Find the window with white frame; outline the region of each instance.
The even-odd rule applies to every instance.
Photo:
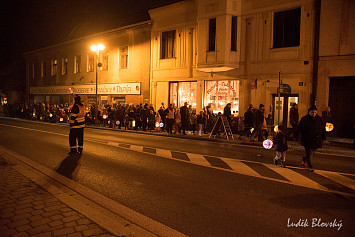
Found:
[[[120,47],[119,56],[119,68],[128,68],[128,46],[122,46],[124,47]]]
[[[161,59],[165,59],[174,58],[175,56],[175,38],[176,32],[175,30],[171,30],[171,31],[162,32],[161,49]]]
[[[62,75],[67,75],[68,71],[68,58],[63,58],[62,61]]]
[[[75,55],[74,66],[74,73],[80,73],[81,71],[81,55],[77,55],[76,57]]]
[[[95,52],[93,53],[89,53],[88,56],[88,64],[87,64],[88,66],[87,71],[90,72],[94,72],[95,66]]]
[[[102,53],[100,53],[101,60],[99,61],[102,63],[102,67],[101,65],[100,70],[108,70],[108,55],[107,51],[102,51]]]
[[[58,64],[57,59],[53,59],[52,61],[51,59],[51,76],[55,76],[57,73],[57,62]]]

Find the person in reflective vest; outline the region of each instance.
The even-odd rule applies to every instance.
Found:
[[[82,102],[81,104],[81,100],[80,96],[76,96],[75,98],[75,102],[71,110],[70,121],[70,129],[69,138],[70,150],[69,154],[71,154],[82,153],[83,149],[83,136],[85,124],[85,107]]]

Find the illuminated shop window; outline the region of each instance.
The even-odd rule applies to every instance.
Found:
[[[239,80],[223,80],[221,81],[205,81],[205,94],[204,107],[211,103],[211,108],[213,109],[214,113],[223,112],[224,108],[227,103],[231,103],[232,107],[231,108],[232,113],[237,113],[238,115],[239,109]]]
[[[192,107],[196,107],[196,98],[197,82],[174,82],[170,83],[170,103],[176,104],[174,105],[178,107],[179,107],[183,106],[184,102],[188,102],[189,105],[192,105]]]

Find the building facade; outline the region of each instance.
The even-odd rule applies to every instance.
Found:
[[[185,101],[199,110],[210,104],[215,113],[222,112],[227,103],[232,103],[232,114],[242,116],[251,103],[255,108],[264,103],[266,114],[271,114],[274,124],[283,124],[290,127],[289,112],[293,103],[299,104],[299,116],[307,115],[307,108],[311,105],[316,104],[320,113],[329,105],[333,113],[334,135],[348,137],[353,135],[351,131],[355,113],[354,105],[355,59],[355,27],[354,20],[355,4],[350,0],[281,0],[275,1],[253,0],[185,0],[149,11],[151,21],[144,22],[31,52],[25,54],[27,65],[27,76],[28,100],[34,101],[67,102],[70,97],[69,87],[74,88],[74,92],[82,95],[88,104],[95,102],[95,62],[98,57],[103,66],[98,69],[98,91],[100,104],[127,103],[152,103],[157,110],[163,102],[165,106],[171,103],[181,107]],[[97,42],[105,43],[106,49],[97,56],[90,51],[90,45]]]
[[[141,103],[149,101],[150,29],[150,21],[140,23],[120,28],[56,45],[23,54],[26,60],[27,74],[27,100],[30,102],[45,102],[58,104],[73,103],[73,98],[72,93],[81,96],[86,105],[95,104],[96,100],[96,88],[99,105],[123,103]],[[105,48],[101,50],[91,51],[91,45],[103,44]]]

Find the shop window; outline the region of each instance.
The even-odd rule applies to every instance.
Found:
[[[231,29],[231,51],[236,51],[237,49],[237,16],[232,16]]]
[[[295,9],[279,12],[274,13],[273,40],[273,48],[280,48],[298,46],[300,45],[300,26],[301,12],[301,8],[297,8]]]
[[[128,46],[122,46],[124,47],[120,47],[119,64],[119,68],[128,68]]]
[[[170,31],[162,32],[161,52],[161,59],[175,58],[175,38],[176,32],[177,31],[174,30]]]
[[[231,103],[232,107],[232,113],[239,113],[239,80],[223,80],[221,81],[206,81],[205,86],[204,105],[206,106],[211,103],[211,107],[215,113],[221,112],[222,113],[227,103]]]
[[[211,51],[215,51],[216,47],[215,48],[216,44],[216,18],[212,18],[214,19],[209,19],[209,45],[208,50]]]
[[[68,72],[68,58],[63,58],[62,61],[62,75],[66,75]]]
[[[196,98],[197,82],[171,82],[170,85],[170,98],[169,102],[173,104],[175,104],[175,106],[179,107],[183,106],[184,102],[188,102],[189,105],[192,105],[192,107],[196,107]]]
[[[57,72],[57,60],[55,59],[53,60],[51,60],[51,76],[55,76]]]
[[[89,53],[88,56],[88,72],[94,72],[95,68],[95,53]]]
[[[81,55],[77,55],[76,57],[75,55],[75,59],[74,62],[75,60],[74,69],[74,73],[80,73],[81,71]]]

